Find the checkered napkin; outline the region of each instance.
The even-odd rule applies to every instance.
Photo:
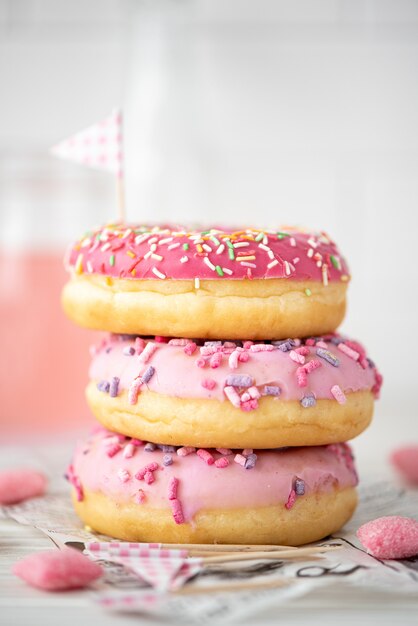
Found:
[[[144,581],[148,583],[156,590],[160,592],[175,590],[184,585],[186,581],[202,570],[202,560],[198,558],[188,558],[187,550],[169,549],[163,549],[157,544],[118,542],[86,542],[84,552],[94,560],[104,560],[120,564],[128,569]]]

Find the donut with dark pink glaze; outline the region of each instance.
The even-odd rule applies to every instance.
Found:
[[[236,229],[220,228],[192,229],[181,226],[116,225],[108,225],[88,233],[70,247],[65,263],[72,277],[63,290],[63,306],[69,317],[82,326],[119,333],[162,335],[181,337],[271,339],[322,334],[336,329],[344,317],[349,270],[344,259],[336,246],[326,234],[289,228],[275,230],[250,228]]]

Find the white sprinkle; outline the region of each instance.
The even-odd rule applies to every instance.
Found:
[[[322,266],[322,261],[318,260],[320,261],[317,261],[316,266],[319,268],[323,267]]]
[[[202,246],[203,249],[208,252],[212,252],[212,248],[207,243],[203,243]]]
[[[323,264],[322,269],[322,274],[323,282],[324,286],[328,286],[328,269],[327,264]]]
[[[148,251],[144,256],[144,259],[149,259],[147,258],[151,257],[152,253],[152,251]]]
[[[241,404],[241,400],[239,395],[235,388],[231,386],[227,386],[225,387],[224,388],[224,392],[226,396],[233,406],[239,408]]]
[[[184,257],[181,257],[180,261],[181,263],[185,263],[188,262],[189,258],[186,256],[182,256]]]
[[[314,252],[313,248],[309,248],[307,252],[307,256],[312,259]]]
[[[267,246],[262,243],[260,243],[258,247],[263,250],[267,252],[271,251],[271,248]]]
[[[151,233],[145,233],[147,234],[139,235],[135,238],[135,242],[136,244],[140,244],[147,240],[151,235]]]
[[[131,443],[128,443],[125,447],[123,451],[123,454],[124,458],[130,458],[134,455],[136,450],[135,446]]]
[[[158,270],[158,269],[154,267],[153,266],[152,271],[157,277],[161,279],[165,279],[166,277],[166,275]]]
[[[138,361],[144,363],[148,362],[153,353],[157,350],[158,346],[157,344],[152,342],[148,342],[144,349],[141,353],[138,358]]]
[[[313,247],[311,248],[316,248],[318,247],[318,243],[313,239],[311,238],[307,240],[307,243],[311,246]]]
[[[194,281],[194,285],[195,289],[199,289],[200,287],[200,280],[199,278],[195,278]]]
[[[172,241],[173,241],[173,237],[170,237],[162,239],[158,242],[158,245],[163,245]]]
[[[107,242],[101,246],[101,251],[104,252],[110,248],[111,246],[112,245],[108,242]]]
[[[151,254],[151,258],[159,261],[163,260],[163,256],[153,253]]]
[[[289,242],[291,247],[296,247],[296,241],[294,237],[290,237]]]
[[[291,273],[290,265],[288,261],[284,261],[285,269],[285,273],[288,277]]]
[[[262,241],[264,245],[267,245],[268,243],[268,239],[267,235],[264,235],[263,239]]]
[[[132,229],[130,228],[128,228],[123,235],[122,238],[123,239],[127,238],[132,232]]]
[[[157,248],[157,244],[156,243],[152,243],[151,245],[150,243],[150,248],[151,252],[155,252]],[[149,243],[152,241],[150,240],[148,243]]]
[[[275,259],[274,260],[270,262],[267,266],[268,270],[269,269],[277,265],[279,260]]]
[[[233,271],[228,268],[223,267],[222,269],[224,273],[228,275],[232,275],[233,273]]]
[[[238,242],[233,244],[233,247],[236,248],[246,247],[250,245],[249,242]]]
[[[130,480],[131,476],[129,471],[125,469],[119,469],[117,473],[119,480],[123,483],[125,483]]]
[[[299,257],[295,257],[293,260],[293,262],[296,266],[297,263],[299,263],[300,259]]]
[[[256,264],[244,261],[242,261],[239,263],[243,266],[250,268],[255,268],[257,267]],[[237,260],[239,260],[238,258]]]
[[[180,245],[180,243],[178,242],[171,244],[167,247],[168,250],[172,250],[178,248]]]
[[[225,245],[224,244],[220,244],[216,251],[216,254],[220,254],[224,251],[225,247]]]
[[[195,245],[201,244],[205,242],[204,241],[203,239],[199,237],[195,238],[196,237],[190,237],[190,239],[192,239]]]
[[[158,241],[158,237],[156,236],[155,236],[150,239],[149,238],[148,244],[150,244],[150,245],[154,244]]]
[[[86,264],[88,272],[91,273],[93,273],[93,268],[92,264],[90,260],[87,260]]]
[[[203,260],[203,261],[212,271],[216,271],[216,268],[214,264],[210,261],[208,257],[204,257]]]

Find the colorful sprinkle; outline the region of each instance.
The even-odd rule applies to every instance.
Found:
[[[317,348],[316,353],[319,357],[323,359],[335,367],[339,367],[339,359],[333,354],[329,351],[323,348]]]
[[[112,377],[110,384],[109,390],[109,394],[111,398],[117,397],[118,393],[119,386],[120,380],[118,377]]]
[[[254,384],[254,379],[248,375],[229,375],[226,379],[225,383],[227,387],[231,386],[232,387],[250,387]]]

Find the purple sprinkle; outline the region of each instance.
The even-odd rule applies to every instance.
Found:
[[[240,387],[250,387],[254,384],[254,379],[248,375],[230,375],[226,377],[225,386]]]
[[[132,346],[128,346],[124,348],[123,349],[123,354],[127,356],[133,356],[135,353],[135,348]]]
[[[149,442],[145,444],[144,449],[145,451],[150,452],[151,452],[155,451],[156,447],[157,446],[153,443]]]
[[[112,350],[112,346],[111,348],[110,346],[106,348],[105,351],[106,353],[110,353]]]
[[[110,388],[110,384],[109,382],[105,380],[101,380],[97,385],[97,389],[102,392],[107,393],[108,393]]]
[[[293,340],[289,339],[278,343],[273,344],[276,345],[277,345],[280,350],[284,352],[288,352],[288,351],[292,350],[295,345],[295,343]]]
[[[110,397],[115,397],[118,395],[118,391],[120,379],[117,377],[112,377],[110,385],[109,392]]]
[[[322,348],[317,348],[316,353],[319,357],[325,360],[329,363],[335,367],[339,367],[339,359],[329,351]]]
[[[316,399],[313,393],[308,393],[302,398],[300,402],[303,408],[308,408],[312,407],[316,405]]]
[[[267,395],[279,397],[281,393],[281,388],[277,386],[266,385],[263,390],[263,394],[261,395]]]
[[[173,460],[171,455],[169,454],[165,454],[163,458],[162,462],[164,466],[169,466],[173,464]]]
[[[255,465],[257,460],[257,456],[255,453],[251,453],[253,454],[248,455],[246,459],[244,467],[246,468],[244,469],[250,469],[254,468]]]
[[[344,339],[340,337],[331,337],[330,340],[331,343],[335,345],[339,345],[339,344],[344,342]]]
[[[297,496],[304,495],[305,493],[305,483],[303,479],[297,478],[296,477],[294,484],[294,489]]]
[[[162,451],[165,453],[174,453],[176,452],[176,448],[174,446],[170,445],[162,445]]]
[[[149,366],[142,376],[141,375],[141,379],[144,384],[148,383],[150,379],[151,379],[155,372],[155,368],[153,366]]]

